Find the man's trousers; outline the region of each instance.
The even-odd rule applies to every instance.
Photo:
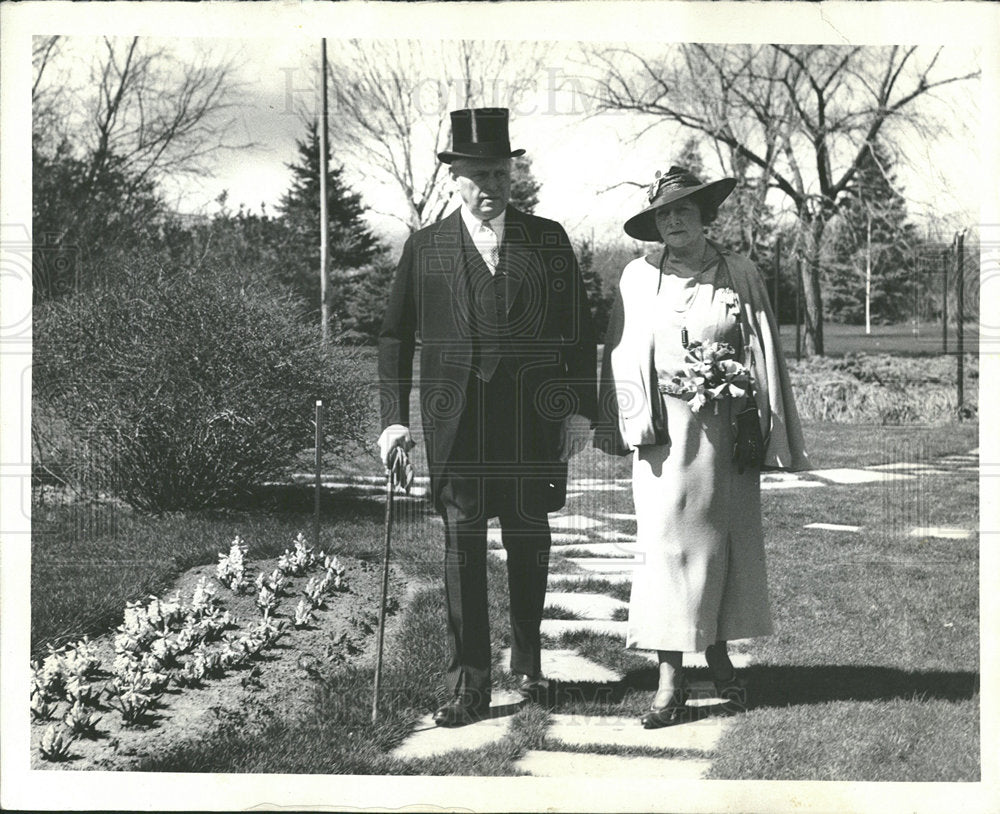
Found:
[[[522,410],[514,379],[502,364],[487,383],[471,376],[466,402],[451,458],[442,475],[439,506],[445,527],[445,583],[451,656],[446,676],[450,690],[457,692],[489,691],[491,659],[486,568],[487,552],[487,519],[498,516],[507,562],[511,634],[511,671],[533,676],[540,674],[540,625],[545,596],[551,538],[547,514],[532,507],[533,502],[525,491],[531,483],[522,476],[531,474],[530,449],[537,439],[525,436]]]

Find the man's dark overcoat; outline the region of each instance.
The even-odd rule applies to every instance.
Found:
[[[499,330],[490,314],[493,281],[457,210],[439,222],[414,233],[405,244],[393,281],[379,341],[379,366],[382,425],[409,425],[414,349],[420,347],[420,407],[434,500],[438,503],[442,476],[453,459],[470,460],[470,451],[455,448],[471,379],[498,354],[513,374],[519,395],[518,434],[523,442],[516,475],[532,479],[530,491],[540,512],[556,511],[565,503],[566,464],[558,461],[563,417],[573,412],[594,419],[596,411],[595,344],[588,303],[574,252],[561,224],[507,207],[499,267],[505,286],[506,324]]]

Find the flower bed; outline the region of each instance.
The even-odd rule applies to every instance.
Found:
[[[250,564],[246,545],[238,537],[216,566],[203,566],[186,573],[168,595],[128,604],[118,630],[94,640],[85,639],[51,652],[43,661],[32,663],[32,767],[128,768],[129,764],[228,716],[249,722],[251,707],[266,716],[308,703],[309,678],[321,662],[336,661],[364,651],[377,607],[378,573],[365,562],[354,562],[348,580],[348,567],[335,556],[312,551],[301,535],[282,557]],[[258,571],[256,591],[247,574]]]

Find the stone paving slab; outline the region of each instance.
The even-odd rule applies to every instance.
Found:
[[[627,623],[623,621],[599,620],[592,619],[572,620],[542,619],[541,624],[541,634],[553,637],[557,637],[566,632],[577,630],[582,630],[594,633],[620,636],[624,641]]]
[[[897,471],[910,472],[918,474],[945,474],[947,470],[943,470],[932,465],[919,463],[898,462],[868,466],[866,469],[880,471]]]
[[[451,728],[435,726],[431,714],[417,722],[413,734],[399,746],[390,753],[394,757],[405,759],[425,758],[443,754],[456,750],[475,750],[500,740],[506,735],[510,719],[509,715],[486,719],[466,726]],[[492,707],[500,706],[495,698]]]
[[[545,601],[546,606],[556,605],[571,611],[587,619],[611,619],[614,611],[628,607],[628,603],[607,595],[595,593],[549,591],[546,596]]]
[[[637,560],[634,558],[566,558],[566,561],[574,564],[582,569],[593,573],[602,575],[613,572],[627,571],[630,575],[636,564]]]
[[[564,777],[629,778],[648,777],[662,780],[701,779],[711,766],[710,761],[609,755],[531,750],[513,766],[533,776],[544,777]]]
[[[636,717],[613,717],[558,714],[552,714],[550,718],[550,725],[546,731],[546,737],[555,739],[562,743],[577,746],[595,746],[638,747],[681,749],[703,752],[713,752],[723,733],[732,723],[731,719],[712,717],[655,730],[645,730]]]
[[[613,542],[617,541],[628,542],[635,542],[637,538],[635,534],[627,533],[615,530],[596,530],[596,535],[607,541]]]
[[[554,531],[551,535],[553,545],[562,545],[585,542],[589,541],[589,537],[587,534],[574,532],[562,532]]]
[[[618,520],[628,520],[635,521],[637,516],[633,513],[626,513],[604,512],[603,516],[607,518]]]
[[[589,555],[599,558],[620,559],[634,560],[639,549],[637,543],[633,541],[621,540],[620,541],[586,542],[566,545],[565,547],[572,550],[574,554]]]
[[[641,560],[631,555],[616,557],[611,556],[586,558],[575,558],[567,557],[565,561],[575,563],[586,570],[598,573],[606,571],[619,571],[625,569],[631,573],[632,569]],[[488,553],[503,561],[507,560],[507,551],[494,541],[488,541],[488,546],[492,542],[493,547],[488,547]],[[578,545],[574,543],[566,543],[576,549],[588,549],[587,553],[597,553],[588,551],[593,547],[602,544],[588,544]],[[551,553],[558,553],[559,546],[554,546]],[[608,547],[616,544],[603,544]],[[609,551],[613,550],[605,548]]]
[[[569,488],[586,492],[615,491],[624,490],[631,487],[624,486],[614,482],[604,482],[586,483],[572,482]]]
[[[541,673],[548,679],[565,682],[616,683],[622,679],[622,675],[581,655],[574,650],[564,649],[541,649]],[[502,663],[509,664],[510,648],[505,648],[501,654]]]
[[[804,528],[808,529],[829,530],[834,531],[857,532],[861,531],[862,527],[858,526],[817,522],[804,525]]]
[[[602,527],[606,524],[603,521],[581,515],[556,515],[550,518],[550,527],[554,529],[569,530],[583,530]]]
[[[796,480],[794,481],[780,481],[762,482],[760,485],[761,490],[780,490],[798,488],[808,488],[823,487],[827,484],[813,480]]]
[[[971,538],[972,532],[966,529],[955,527],[916,527],[910,531],[910,537],[931,537],[945,539],[952,539],[961,540]]]
[[[831,468],[833,469],[811,470],[810,475],[822,478],[829,481],[841,484],[856,484],[897,480],[913,480],[915,476],[897,473],[873,471],[847,468]]]
[[[770,482],[791,481],[797,481],[801,480],[801,476],[796,473],[788,472],[775,471],[771,472],[761,472],[760,479],[762,483]]]

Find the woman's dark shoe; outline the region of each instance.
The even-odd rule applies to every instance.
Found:
[[[640,721],[644,729],[653,729],[676,725],[690,720],[690,715],[686,703],[688,696],[687,688],[679,688],[674,690],[668,703],[663,706],[651,706],[650,710],[641,716]]]
[[[734,668],[729,677],[725,679],[713,679],[717,697],[723,700],[725,709],[729,711],[745,711],[747,707],[747,692],[745,682],[739,679]]]
[[[442,706],[434,713],[433,718],[436,725],[444,727],[457,727],[467,725],[489,717],[490,707],[490,692],[476,691],[464,691],[458,693],[447,703]]]

